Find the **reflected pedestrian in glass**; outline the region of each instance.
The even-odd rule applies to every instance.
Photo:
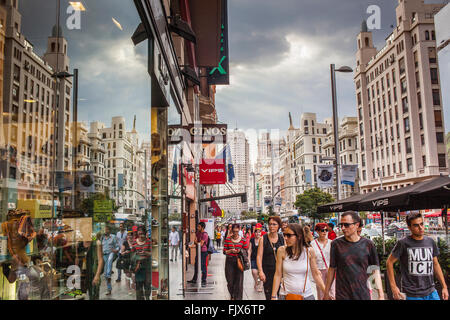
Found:
[[[269,232],[260,238],[258,246],[257,260],[258,276],[264,284],[264,293],[267,301],[271,299],[273,278],[276,270],[276,255],[279,247],[284,246],[285,242],[283,236],[278,232],[282,224],[280,217],[276,216],[270,216],[268,222]]]
[[[104,267],[104,263],[101,239],[101,234],[100,232],[93,236],[92,241],[84,241],[83,246],[88,249],[86,255],[86,283],[87,291],[89,296],[89,300],[99,300],[100,295],[101,273]]]
[[[274,276],[271,299],[277,299],[277,294],[281,283],[280,300],[284,300],[288,294],[304,296],[302,300],[315,300],[312,289],[310,280],[308,274],[310,269],[318,290],[325,291],[325,285],[323,281],[319,270],[316,264],[316,257],[314,252],[307,243],[304,232],[306,228],[302,228],[299,224],[288,224],[283,233],[287,245],[280,248],[277,252],[277,256],[276,271]]]
[[[128,288],[128,294],[130,295],[132,294],[133,284],[133,279],[134,275],[131,270],[131,254],[132,248],[134,244],[133,238],[133,234],[130,230],[127,234],[126,241],[122,244],[121,251],[121,256],[119,259],[123,262],[119,264],[121,264],[121,269],[124,271],[126,280],[126,284]]]
[[[111,230],[110,226],[105,226],[105,232],[102,238],[103,257],[105,265],[104,275],[107,282],[107,290],[106,295],[111,295],[112,288],[111,281],[112,266],[115,256],[118,252],[120,248],[117,239],[115,235],[111,234]]]
[[[227,281],[227,285],[231,300],[242,300],[243,292],[243,286],[244,272],[238,268],[237,262],[239,251],[243,249],[246,250],[248,249],[248,244],[244,238],[239,235],[240,228],[238,224],[233,224],[231,228],[232,232],[231,235],[226,238],[224,242],[224,253],[226,254],[225,269],[225,276]]]
[[[321,274],[322,279],[325,284],[328,269],[330,264],[330,258],[331,240],[328,239],[328,231],[326,223],[319,223],[315,225],[315,230],[319,235],[317,239],[313,240],[311,244],[313,249],[315,253],[317,266]],[[318,300],[323,300],[324,292],[318,288],[317,289]],[[335,284],[333,283],[330,291],[330,295],[334,297],[335,295]]]
[[[136,300],[150,300],[151,290],[151,241],[147,237],[145,228],[141,226],[138,229],[138,237],[131,250],[133,252],[136,254],[135,259],[135,266],[134,268],[136,284]]]

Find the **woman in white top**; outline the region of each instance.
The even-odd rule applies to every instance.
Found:
[[[328,239],[327,223],[317,223],[314,230],[318,233],[319,237],[311,242],[312,247],[315,253],[317,266],[321,274],[322,279],[325,284],[326,281],[327,273],[330,263],[331,240]],[[322,300],[324,294],[323,291],[318,288],[317,291],[318,296],[318,300]],[[330,295],[334,297],[335,293],[335,284],[334,282],[330,291]]]
[[[318,288],[323,291],[326,289],[320,273],[317,267],[316,260],[316,256],[314,250],[310,249],[305,240],[303,228],[298,224],[289,224],[283,232],[286,245],[277,250],[276,269],[273,282],[272,293],[272,299],[277,299],[277,292],[281,283],[280,295],[280,299],[285,299],[287,294],[293,294],[302,295],[305,300],[315,300],[308,275],[309,270],[310,270]]]

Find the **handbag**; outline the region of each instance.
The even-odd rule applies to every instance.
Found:
[[[301,294],[287,294],[285,299],[288,300],[304,300],[304,296]],[[303,292],[304,294],[306,287],[307,279],[308,275],[309,259],[309,254],[308,248],[306,248],[307,256],[307,267]],[[283,282],[283,287],[284,285],[284,280]]]
[[[242,262],[239,256],[237,258],[237,263],[238,269],[242,272],[244,271],[244,267]]]

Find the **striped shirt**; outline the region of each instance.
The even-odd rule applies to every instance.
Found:
[[[151,252],[151,248],[152,246],[151,241],[150,239],[146,239],[145,243],[141,245],[136,242],[133,243],[131,250],[132,252],[136,252],[139,255],[145,255],[145,252]]]
[[[241,238],[241,241],[237,243],[234,243],[231,239],[231,237],[227,237],[224,242],[224,251],[232,249],[238,249],[242,248],[244,249],[248,249],[249,245],[249,241],[248,243],[245,238]],[[226,255],[233,256],[238,256],[238,254],[236,253],[229,253]]]

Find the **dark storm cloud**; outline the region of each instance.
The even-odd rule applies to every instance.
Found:
[[[79,118],[83,121],[90,121],[99,120],[109,126],[112,116],[125,116],[127,124],[127,129],[131,129],[134,114],[137,114],[137,130],[142,133],[149,133],[149,124],[150,102],[149,79],[146,66],[147,62],[147,46],[143,43],[134,48],[130,38],[139,22],[139,17],[132,1],[115,0],[86,0],[82,1],[87,10],[81,13],[81,29],[68,30],[66,23],[70,16],[67,12],[68,0],[61,0],[61,24],[64,36],[68,42],[68,53],[70,60],[70,69],[78,68],[80,79],[79,96],[81,100],[79,104]],[[56,23],[56,0],[30,0],[20,2],[20,11],[22,15],[22,32],[33,44],[37,53],[41,55],[46,51],[47,39]],[[121,30],[113,23],[112,18],[116,19],[124,30]]]

